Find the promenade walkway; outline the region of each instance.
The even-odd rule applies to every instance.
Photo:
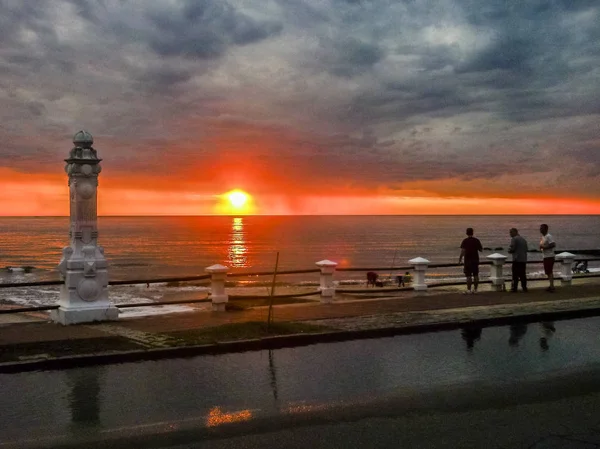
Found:
[[[486,284],[477,295],[464,295],[454,289],[431,289],[423,294],[405,291],[386,297],[363,299],[343,295],[331,304],[321,304],[317,300],[305,303],[275,306],[274,311],[275,323],[294,322],[325,326],[327,332],[351,332],[452,323],[468,323],[474,320],[486,320],[542,313],[600,309],[600,279],[573,280],[573,285],[560,287],[553,294],[545,291],[546,282],[532,283],[529,293],[492,292]],[[123,318],[115,322],[69,326],[58,325],[39,315],[24,315],[19,323],[4,317],[5,322],[0,321],[0,366],[13,361],[26,361],[106,352],[133,351],[146,351],[150,349],[178,347],[186,344],[176,337],[177,332],[199,330],[233,323],[266,322],[268,307],[256,307],[250,309],[227,312],[200,311],[132,318]],[[51,344],[51,351],[46,351]]]

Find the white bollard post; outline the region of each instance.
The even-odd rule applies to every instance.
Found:
[[[561,262],[561,285],[570,285],[572,281],[572,267],[574,260],[576,256],[574,254],[567,252],[563,252],[556,255],[555,258]]]
[[[495,253],[487,256],[487,258],[491,260],[492,264],[490,267],[490,278],[492,285],[492,290],[499,291],[505,291],[505,281],[503,271],[503,266],[506,261],[507,256],[498,253]]]
[[[320,279],[321,303],[331,303],[335,295],[335,287],[333,281],[333,275],[338,264],[335,262],[328,260],[323,260],[315,263],[321,269]]]
[[[225,291],[225,282],[229,268],[222,265],[216,264],[206,268],[205,271],[211,274],[211,298],[213,309],[213,311],[225,311],[225,308],[228,301],[228,296]]]
[[[423,291],[427,290],[427,286],[425,282],[425,274],[428,267],[430,261],[421,257],[417,257],[408,261],[414,266],[414,272],[413,287],[415,291]]]

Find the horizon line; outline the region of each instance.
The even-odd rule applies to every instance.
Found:
[[[519,214],[514,214],[193,214],[179,214],[171,215],[167,214],[141,215],[115,215],[109,214],[96,216],[99,218],[131,218],[190,217],[232,217],[236,218],[251,217],[371,217],[375,216],[384,217],[430,217],[434,216],[441,217],[476,217],[499,216],[600,216],[600,214],[591,214],[577,213],[571,214],[565,213],[549,214]],[[0,219],[5,218],[69,218],[71,215],[0,215]]]

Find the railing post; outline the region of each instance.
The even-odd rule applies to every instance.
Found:
[[[503,266],[506,261],[507,256],[498,253],[495,253],[487,256],[487,258],[491,260],[492,264],[490,267],[490,278],[493,290],[498,291],[505,291],[505,281],[503,271]]]
[[[567,252],[563,252],[556,255],[555,258],[561,262],[561,285],[570,285],[572,281],[572,265],[576,256],[574,254]]]
[[[328,260],[323,260],[315,263],[321,269],[320,276],[320,283],[321,299],[321,303],[331,303],[335,295],[335,287],[333,281],[333,275],[338,264],[335,262]]]
[[[225,308],[228,301],[228,296],[225,291],[225,282],[229,268],[222,265],[216,264],[206,268],[205,271],[211,274],[211,298],[213,309],[213,311],[225,311]]]
[[[430,261],[421,257],[417,257],[408,261],[414,266],[414,272],[413,287],[415,291],[423,291],[427,290],[427,286],[425,282],[425,274],[428,267]]]

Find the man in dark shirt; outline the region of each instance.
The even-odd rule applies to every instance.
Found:
[[[466,232],[467,238],[464,239],[461,244],[461,253],[459,257],[459,264],[462,263],[464,257],[464,271],[467,281],[467,291],[464,293],[470,293],[474,294],[477,292],[479,281],[479,254],[483,249],[480,240],[472,236],[474,233],[473,228],[467,228]],[[473,285],[473,290],[470,289]]]

